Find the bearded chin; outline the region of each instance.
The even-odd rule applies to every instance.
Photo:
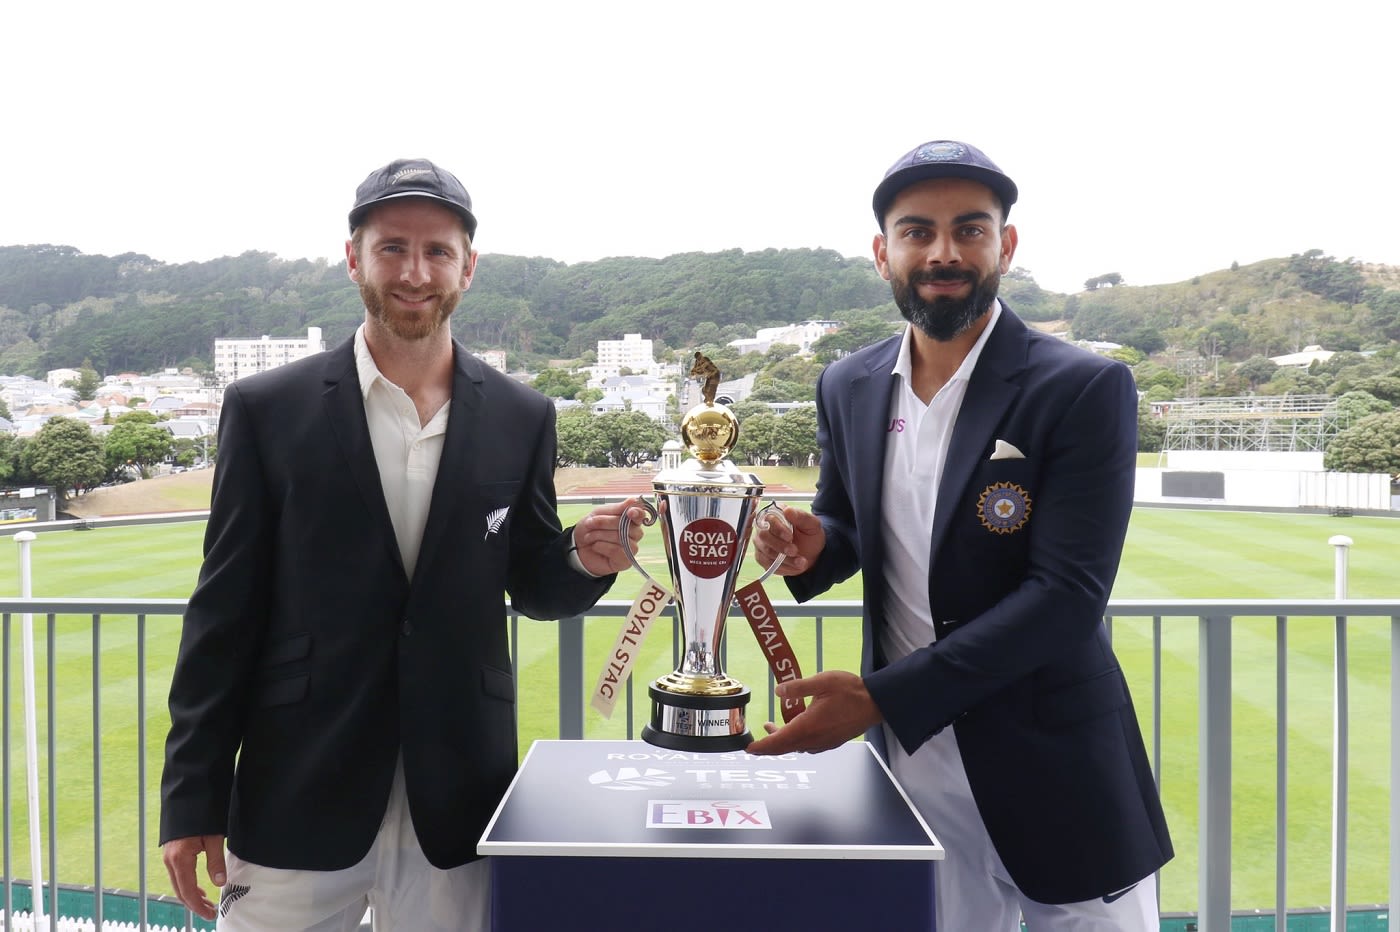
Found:
[[[434,335],[451,316],[461,297],[461,292],[447,292],[438,294],[438,303],[431,313],[415,314],[402,313],[391,310],[378,289],[366,283],[361,283],[359,288],[364,305],[372,318],[381,323],[393,336],[406,341],[424,340]]]
[[[930,302],[922,300],[907,279],[893,284],[894,299],[904,318],[932,339],[942,342],[947,342],[967,331],[991,308],[999,290],[1000,272],[995,270],[990,276],[975,279],[971,291],[966,298],[940,297]]]

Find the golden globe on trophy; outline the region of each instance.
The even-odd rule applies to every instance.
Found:
[[[739,471],[727,458],[739,437],[739,421],[727,407],[714,400],[721,373],[708,358],[697,352],[690,376],[704,379],[702,400],[681,419],[681,438],[691,457],[675,468],[663,470],[652,480],[656,503],[641,500],[647,527],[660,520],[682,637],[682,655],[678,669],[650,683],[651,717],[640,736],[650,744],[673,750],[708,752],[744,749],[752,740],[744,718],[751,690],[722,670],[720,653],[728,614],[755,520],[764,509],[758,505],[765,488],[757,476]],[[632,556],[632,564],[652,585],[659,585]],[[627,553],[628,525],[625,515],[619,531]],[[756,582],[760,583],[780,567],[781,556]]]

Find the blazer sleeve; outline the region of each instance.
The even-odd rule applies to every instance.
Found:
[[[931,570],[931,589],[957,590],[963,599],[985,606],[971,617],[961,618],[933,643],[865,677],[867,688],[903,747],[910,753],[953,721],[1004,688],[1079,651],[1099,629],[1115,576],[1132,508],[1135,473],[1137,395],[1129,370],[1117,364],[1096,370],[1058,411],[1044,410],[1048,448],[1032,515],[1033,529],[1023,569],[1008,570],[995,566],[970,567],[959,564],[957,536],[949,538]],[[1026,390],[1033,401],[1038,393],[1033,385]]]
[[[241,743],[251,669],[268,619],[272,512],[251,420],[236,384],[226,389],[218,429],[219,453],[213,483],[210,514],[204,541],[204,558],[197,586],[189,599],[169,694],[170,726],[161,785],[160,841],[203,834],[225,834],[237,750]]]
[[[519,514],[511,534],[511,551],[507,585],[513,606],[526,616],[537,619],[555,619],[584,613],[596,604],[616,580],[616,573],[594,578],[573,568],[567,557],[572,544],[573,528],[561,530],[553,476],[557,442],[554,406],[546,400],[543,416],[538,419],[537,432],[532,438],[534,452],[519,503]]]

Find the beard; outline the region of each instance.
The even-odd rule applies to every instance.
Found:
[[[947,342],[970,329],[976,321],[991,308],[999,290],[1000,272],[996,268],[986,277],[979,276],[975,270],[945,268],[934,270],[916,272],[903,279],[892,277],[891,282],[894,299],[904,318],[932,339],[942,342]],[[920,298],[915,287],[920,282],[964,280],[971,284],[970,293],[964,298],[941,296],[929,302]]]
[[[422,311],[414,312],[391,308],[388,301],[389,291],[367,282],[361,282],[359,288],[363,303],[371,318],[377,321],[393,336],[406,341],[418,341],[425,340],[437,333],[448,320],[459,302],[462,294],[461,290],[429,292],[436,300],[435,305]]]

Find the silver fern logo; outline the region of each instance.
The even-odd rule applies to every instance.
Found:
[[[507,517],[509,505],[492,511],[486,517],[486,532],[482,540],[488,539],[492,535],[497,533]]]
[[[620,791],[638,791],[670,785],[676,779],[675,774],[656,768],[640,768],[624,767],[614,772],[599,770],[589,775],[588,780],[590,784],[609,790]]]
[[[226,918],[234,903],[250,892],[250,886],[241,884],[227,884],[222,890],[219,912],[220,916]]]

